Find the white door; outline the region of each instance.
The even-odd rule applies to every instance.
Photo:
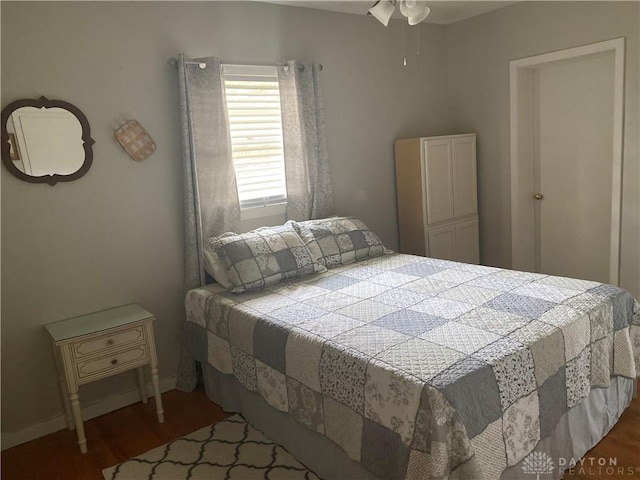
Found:
[[[540,193],[542,198],[534,202],[535,259],[537,272],[609,282],[612,198],[614,75],[614,54],[609,52],[543,66],[535,70],[532,77],[534,188],[533,194]]]
[[[447,225],[447,226],[436,228],[428,231],[428,256],[432,258],[448,260],[455,260],[455,225]]]
[[[475,136],[470,136],[466,137],[452,139],[452,168],[454,211],[454,216],[458,217],[477,213],[477,186],[475,146]]]
[[[452,174],[452,163],[451,140],[428,140],[424,142],[425,168],[427,223],[431,224],[452,218],[454,214],[453,187]]]
[[[479,234],[478,219],[474,217],[474,219],[457,223],[455,226],[455,260],[463,263],[474,264],[479,264]]]

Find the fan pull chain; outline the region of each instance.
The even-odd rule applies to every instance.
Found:
[[[421,54],[421,50],[420,33],[420,27],[421,26],[417,25],[417,55],[419,55]]]
[[[406,66],[407,64],[406,49],[405,30],[405,23],[403,20],[402,25],[402,34],[403,54],[403,65]]]

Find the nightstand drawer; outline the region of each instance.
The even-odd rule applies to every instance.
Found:
[[[75,358],[81,358],[91,355],[98,354],[102,351],[104,351],[143,341],[144,339],[144,330],[142,325],[138,327],[98,337],[75,343],[72,346]]]
[[[142,343],[127,350],[122,351],[100,358],[77,363],[77,377],[79,381],[90,378],[93,379],[100,377],[107,376],[121,370],[125,370],[135,366],[144,364],[149,362],[147,344]]]

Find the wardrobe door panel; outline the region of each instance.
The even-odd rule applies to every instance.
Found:
[[[452,176],[452,161],[451,140],[428,140],[424,142],[426,198],[427,218],[428,223],[431,224],[445,220],[451,219],[454,215],[453,185]]]

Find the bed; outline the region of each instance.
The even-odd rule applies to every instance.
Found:
[[[279,281],[259,290],[234,294],[218,283],[191,290],[186,295],[187,326],[186,343],[191,355],[201,363],[208,395],[227,410],[239,412],[324,478],[424,479],[429,478],[523,478],[523,473],[547,474],[546,478],[561,478],[563,467],[580,458],[608,432],[632,398],[640,365],[640,305],[621,288],[593,282],[385,252],[317,273]]]

